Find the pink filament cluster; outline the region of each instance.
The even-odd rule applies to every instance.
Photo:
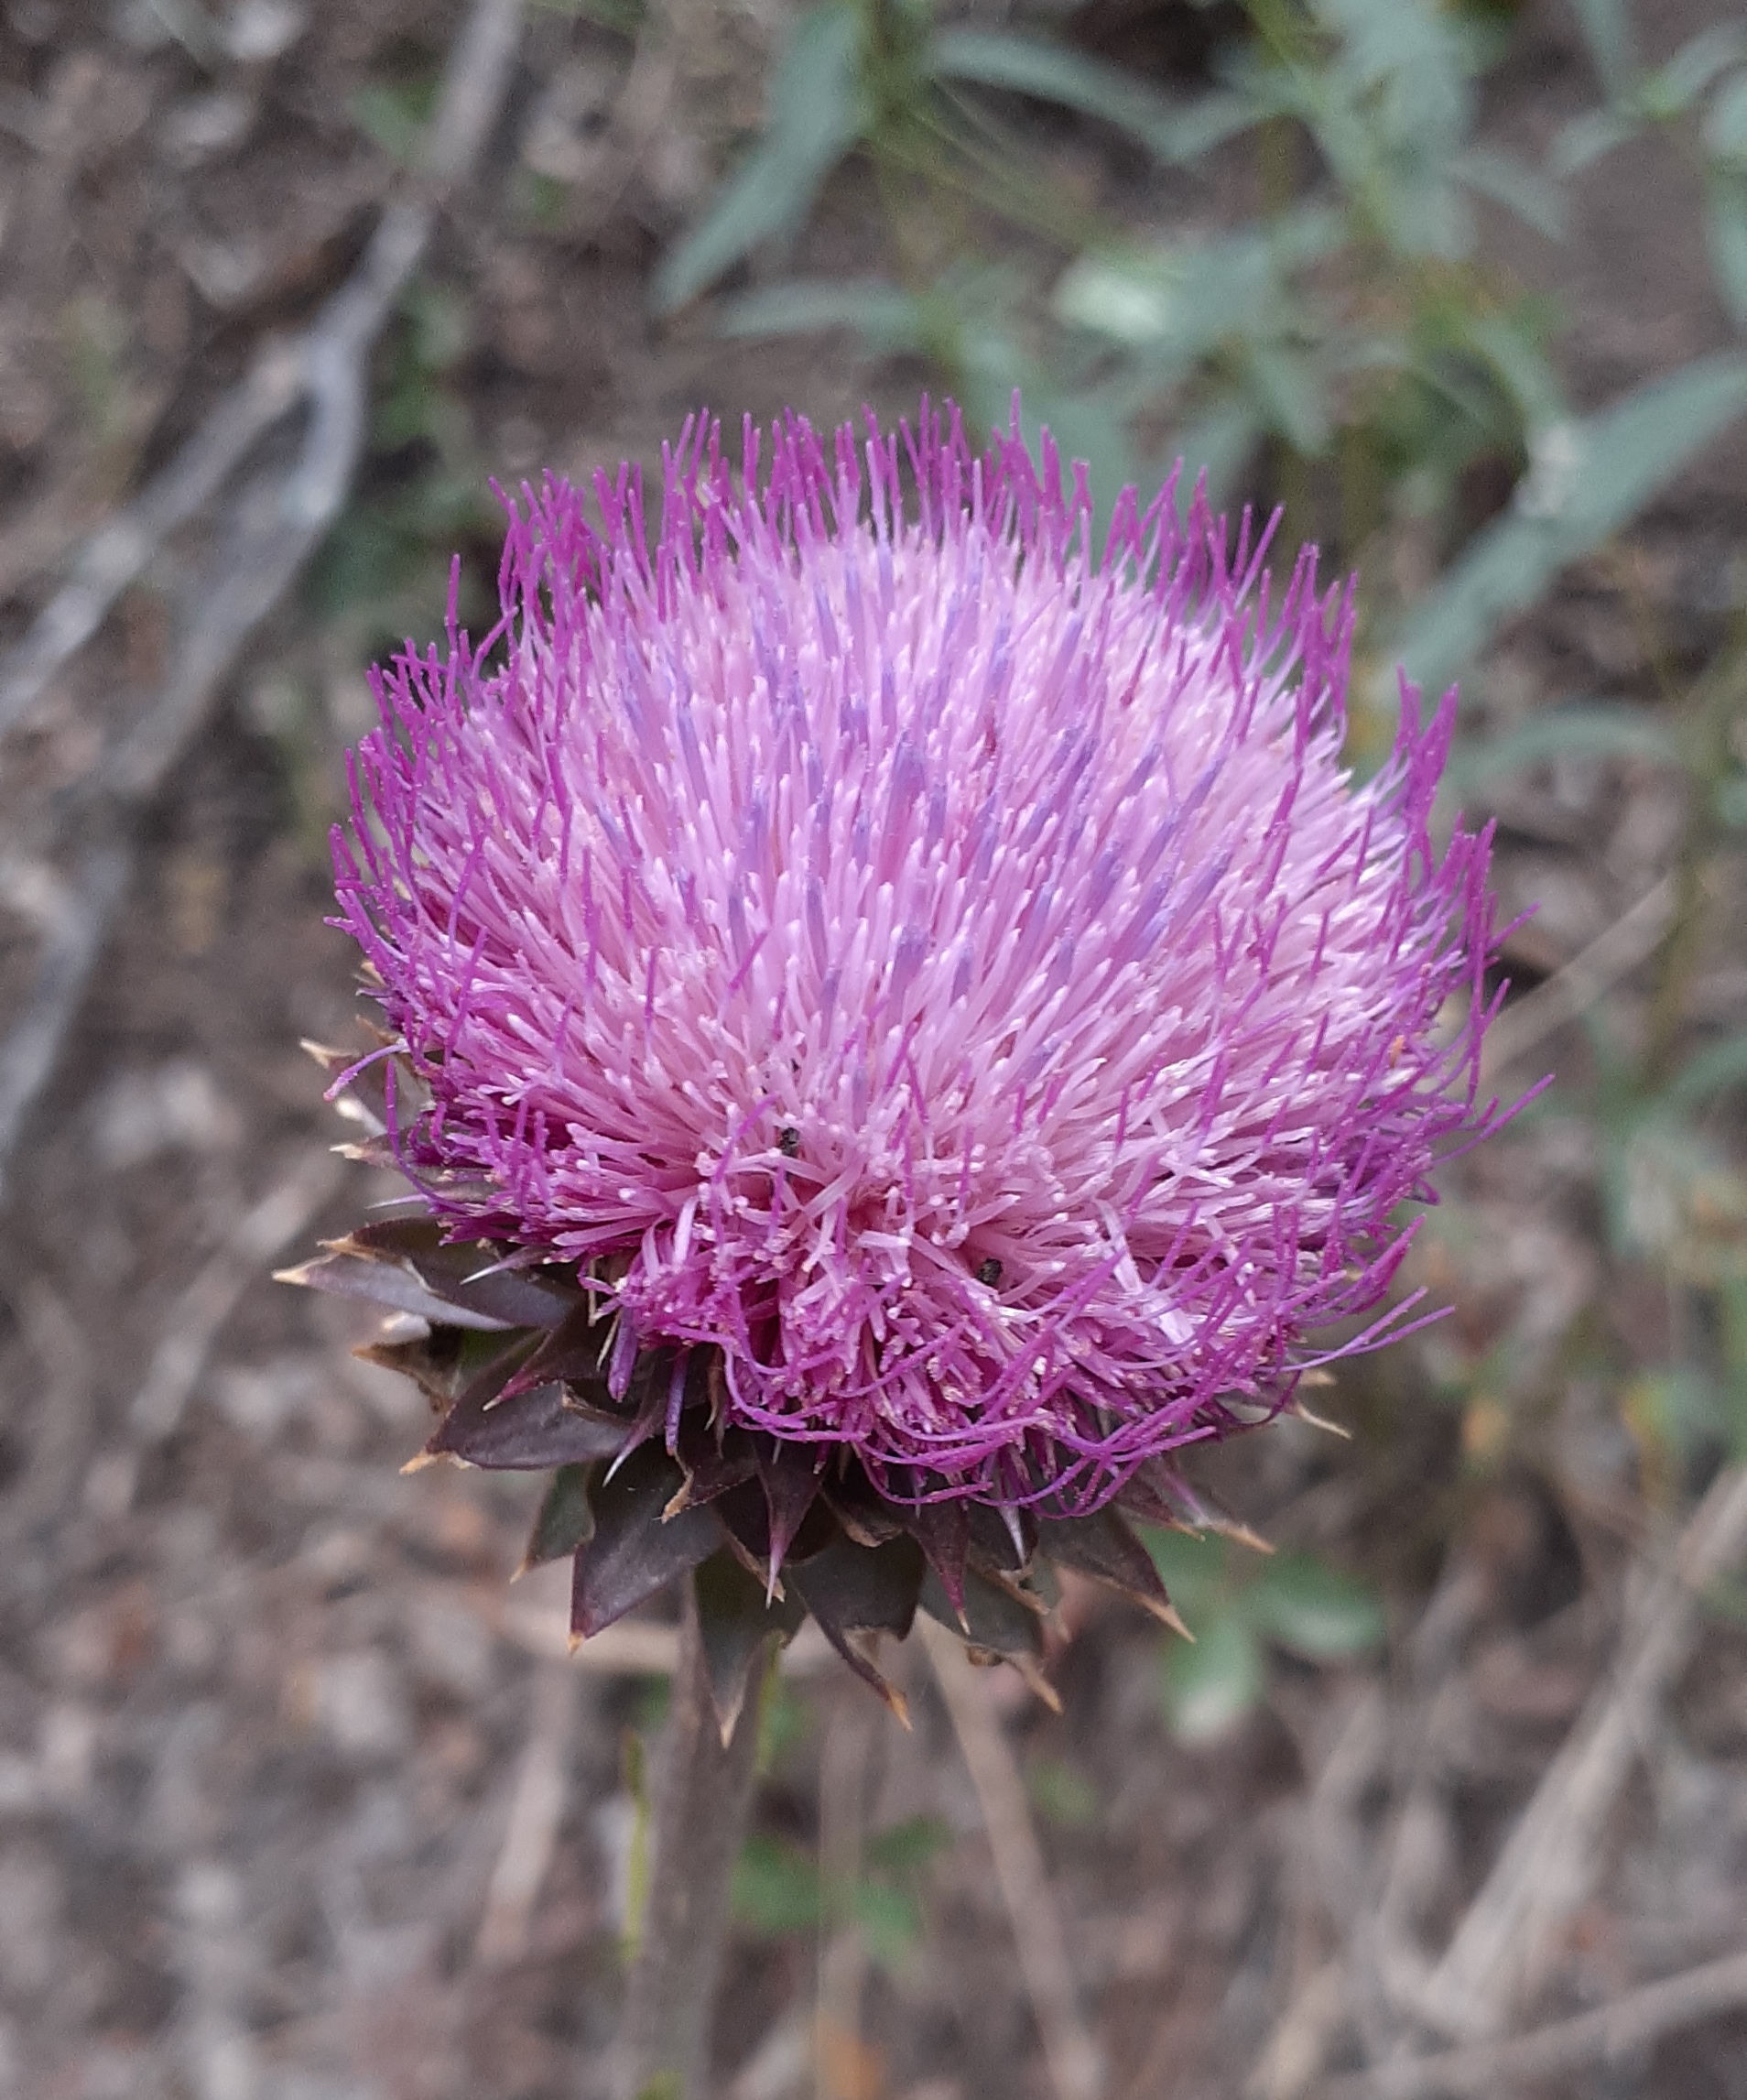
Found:
[[[745,442],[738,476],[701,422],[666,454],[663,517],[651,544],[636,476],[596,477],[597,526],[570,486],[550,480],[513,513],[494,635],[400,658],[376,682],[383,723],[357,753],[352,837],[334,836],[341,908],[431,1104],[402,1136],[404,1158],[458,1230],[592,1268],[617,1305],[616,1376],[644,1344],[720,1346],[734,1420],[814,1446],[849,1445],[890,1493],[1094,1506],[1149,1459],[1278,1407],[1308,1360],[1308,1331],[1379,1305],[1409,1236],[1394,1216],[1449,1146],[1497,1120],[1475,1097],[1493,928],[1485,839],[1459,832],[1439,856],[1427,828],[1452,722],[1405,694],[1393,760],[1362,786],[1340,763],[1351,597],[1318,593],[1311,551],[1274,593],[1245,528],[1233,545],[1198,496],[1182,524],[1169,487],[1144,513],[1127,491],[1099,555],[1083,474],[1006,435],[981,455],[926,406],[917,429],[819,440],[799,419]]]

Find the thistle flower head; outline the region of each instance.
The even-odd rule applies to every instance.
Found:
[[[622,1395],[640,1352],[715,1352],[728,1421],[808,1448],[846,1446],[884,1496],[1090,1510],[1152,1460],[1271,1412],[1318,1353],[1312,1331],[1381,1304],[1438,1155],[1491,1123],[1475,1094],[1492,922],[1484,835],[1435,847],[1427,827],[1452,720],[1405,692],[1394,757],[1362,784],[1341,761],[1351,595],[1320,592],[1311,552],[1273,585],[1259,544],[1166,489],[1145,510],[1126,493],[1099,549],[1085,478],[1009,433],[980,453],[927,407],[915,430],[747,432],[738,473],[702,421],[666,454],[662,518],[649,529],[635,474],[595,480],[595,506],[551,479],[513,511],[494,630],[399,658],[377,681],[383,724],[358,751],[352,834],[335,837],[340,900],[423,1100],[401,1116],[399,1154],[454,1235],[576,1269],[613,1317],[608,1384]]]

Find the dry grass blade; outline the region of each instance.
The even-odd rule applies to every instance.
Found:
[[[239,1222],[174,1307],[130,1411],[129,1427],[144,1442],[160,1442],[175,1431],[222,1327],[244,1291],[279,1251],[304,1233],[338,1185],[344,1168],[328,1154],[309,1155],[274,1186]]]
[[[1616,1665],[1556,1757],[1426,1986],[1426,2012],[1454,2034],[1480,2035],[1498,2030],[1513,2005],[1541,1981],[1560,1929],[1585,1899],[1600,1866],[1602,1831],[1657,1705],[1691,1652],[1699,1625],[1700,1593],[1747,1551],[1747,1469],[1730,1468],[1719,1476],[1693,1515],[1663,1571],[1644,1586],[1630,1608]]]
[[[1330,2081],[1320,2089],[1325,2100],[1456,2100],[1464,2095],[1503,2095],[1523,2084],[1546,2080],[1589,2063],[1617,2061],[1666,2035],[1747,2004],[1747,1953],[1738,1953],[1624,1995],[1605,2006],[1507,2040],[1449,2051],[1435,2056],[1383,2065],[1367,2073]]]
[[[345,1169],[329,1154],[307,1155],[240,1219],[172,1308],[126,1420],[130,1441],[110,1451],[93,1470],[87,1495],[97,1514],[113,1520],[131,1505],[142,1454],[173,1434],[206,1366],[218,1336],[248,1287],[260,1278],[274,1256],[305,1232],[338,1185]]]
[[[191,739],[247,639],[279,602],[342,510],[360,453],[365,430],[369,354],[430,240],[440,197],[471,169],[500,111],[519,37],[523,0],[477,0],[450,55],[419,184],[386,210],[354,274],[303,335],[264,350],[254,371],[137,503],[89,542],[71,582],[45,610],[0,682],[0,734],[28,712],[56,672],[81,648],[172,530],[230,497],[200,571],[177,578],[184,630],[162,686],[54,821],[76,828],[76,864],[22,1015],[0,1048],[0,1173],[16,1141],[25,1115],[52,1071],[132,868],[138,816]],[[231,486],[262,437],[289,415],[307,411],[307,426],[288,470],[267,467]]]
[[[1611,987],[1654,953],[1674,917],[1676,884],[1672,875],[1659,880],[1638,902],[1543,984],[1502,1012],[1488,1030],[1482,1060],[1482,1083],[1489,1083],[1514,1062],[1595,1004]]]
[[[917,1628],[926,1647],[981,1806],[1004,1901],[1009,1915],[1026,1990],[1039,2029],[1057,2100],[1096,2100],[1104,2082],[1100,2053],[1080,2013],[1062,1929],[1027,1802],[1025,1784],[977,1672],[955,1635],[920,1617]]]
[[[867,1955],[858,1924],[842,1910],[863,1871],[865,1798],[877,1710],[856,1685],[834,1703],[821,1758],[819,1868],[828,1900],[820,1935],[815,2030],[815,2088],[819,2100],[852,2100],[869,2085],[868,2051],[862,2039],[862,2006]]]
[[[515,1779],[503,1845],[488,1887],[484,1910],[474,1949],[474,1960],[486,1967],[508,1965],[526,1952],[529,1926],[569,1801],[578,1685],[574,1672],[554,1662],[540,1670],[536,1684],[529,1736]]]

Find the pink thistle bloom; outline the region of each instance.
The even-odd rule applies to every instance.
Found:
[[[1146,1462],[1255,1420],[1286,1402],[1302,1368],[1399,1331],[1401,1309],[1318,1356],[1308,1335],[1382,1304],[1439,1156],[1500,1120],[1476,1094],[1494,927],[1484,832],[1435,848],[1427,824],[1453,723],[1451,698],[1424,724],[1408,691],[1391,762],[1361,785],[1341,763],[1351,592],[1318,594],[1313,550],[1275,592],[1245,524],[1233,543],[1199,495],[1182,524],[1169,486],[1144,512],[1125,491],[1100,556],[1082,468],[1067,489],[1047,438],[1039,469],[1015,430],[980,455],[926,408],[917,430],[821,442],[799,419],[775,431],[766,465],[750,425],[737,478],[703,422],[666,452],[663,521],[650,546],[637,477],[596,478],[600,526],[553,480],[511,515],[499,626],[475,648],[450,619],[447,650],[401,656],[376,681],[383,723],[358,751],[352,838],[334,835],[340,906],[429,1102],[398,1135],[401,1156],[456,1237],[496,1239],[518,1258],[574,1264],[616,1308],[615,1391],[643,1346],[720,1349],[730,1420],[809,1447],[849,1447],[886,1495],[1089,1509],[1119,1492]]]

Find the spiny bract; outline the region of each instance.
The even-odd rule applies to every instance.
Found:
[[[799,418],[745,441],[738,476],[701,420],[664,454],[666,500],[651,542],[635,473],[596,479],[597,525],[570,485],[550,479],[511,514],[499,625],[476,647],[450,623],[446,649],[402,656],[376,683],[384,721],[357,754],[355,824],[335,845],[342,908],[424,1101],[402,1115],[396,1151],[453,1235],[576,1269],[614,1319],[606,1380],[623,1397],[640,1352],[668,1353],[673,1438],[689,1349],[713,1353],[729,1423],[807,1448],[847,1446],[882,1495],[1086,1511],[1119,1494],[1151,1460],[1271,1412],[1313,1357],[1308,1330],[1376,1308],[1405,1248],[1402,1200],[1427,1199],[1436,1156],[1497,1119],[1475,1095],[1493,933],[1485,839],[1459,830],[1439,855],[1427,829],[1453,717],[1405,692],[1394,757],[1362,785],[1341,762],[1351,593],[1319,594],[1311,551],[1271,591],[1259,546],[1166,488],[1145,511],[1124,492],[1100,555],[1085,478],[1010,432],[979,454],[926,404],[917,427],[820,441]]]

